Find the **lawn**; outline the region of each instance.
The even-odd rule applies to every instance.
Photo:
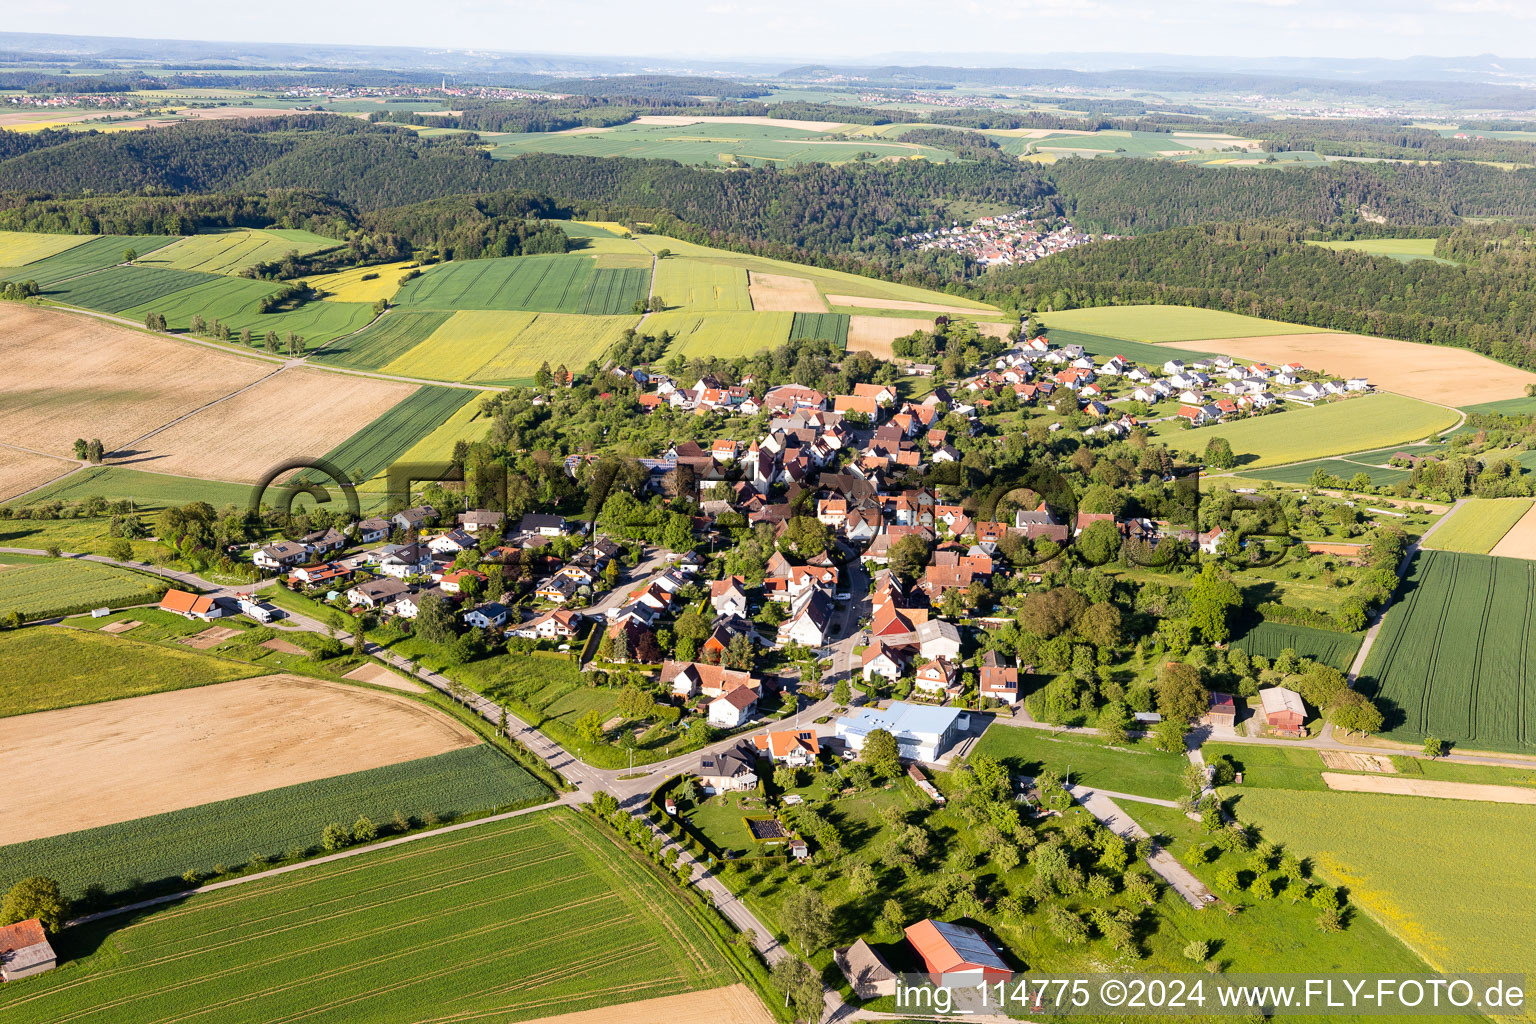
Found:
[[[470,309],[607,314],[627,313],[635,302],[646,297],[650,273],[641,269],[597,269],[590,258],[575,254],[548,256],[528,256],[453,262],[432,268],[403,287],[395,299],[398,305],[416,308],[457,310]]]
[[[1526,873],[1517,869],[1536,823],[1536,806],[1337,792],[1320,793],[1257,789],[1244,792],[1234,808],[1241,819],[1261,826],[1266,836],[1311,859],[1315,872],[1349,889],[1349,900],[1410,947],[1435,969],[1443,971],[1536,971],[1536,903]]]
[[[1248,655],[1260,655],[1272,662],[1283,650],[1290,649],[1298,656],[1309,658],[1347,672],[1360,646],[1362,638],[1358,635],[1265,621],[1259,621],[1244,633],[1231,639],[1231,645],[1243,649]]]
[[[403,1024],[442,1017],[518,1020],[731,984],[730,957],[674,890],[631,854],[573,811],[552,809],[204,895],[139,915],[68,931],[57,941],[63,958],[75,962],[27,984],[0,989],[0,1013],[12,1024],[70,1019],[86,1024],[138,1024],[219,1010],[222,1020],[273,1021],[320,1015],[326,1020]]]
[[[1315,333],[1324,333],[1323,329],[1268,320],[1198,307],[1151,305],[1093,307],[1042,314],[1041,318],[1049,328],[1059,328],[1115,338],[1152,343],[1192,341]]]
[[[153,235],[135,236],[106,235],[94,238],[28,265],[23,280],[34,280],[45,289],[67,279],[122,263],[127,250],[133,250],[141,257],[177,240],[174,236]]]
[[[781,346],[787,342],[795,314],[784,312],[742,312],[702,313],[674,310],[648,316],[641,327],[645,334],[656,335],[669,331],[675,336],[666,353],[667,358],[680,353],[686,358],[715,356],[727,359]]]
[[[320,250],[342,246],[343,242],[307,232],[290,230],[282,232],[237,228],[221,232],[196,235],[180,239],[144,257],[140,262],[148,266],[222,274],[236,274],[243,269],[261,263],[279,261],[292,250],[303,256]]]
[[[1385,736],[1414,744],[1427,734],[1474,748],[1522,750],[1532,746],[1536,701],[1530,693],[1536,631],[1532,627],[1536,564],[1527,560],[1425,550],[1417,555],[1397,602],[1388,610],[1358,685],[1381,706],[1386,719]]]
[[[1306,408],[1292,407],[1263,415],[1186,430],[1180,420],[1163,420],[1153,425],[1153,432],[1173,449],[1201,454],[1213,437],[1226,438],[1237,457],[1239,473],[1274,465],[1333,456],[1357,450],[1422,439],[1454,425],[1459,416],[1452,410],[1399,395],[1382,393],[1362,396]]]
[[[0,634],[0,717],[61,708],[239,679],[261,674],[255,667],[185,650],[179,651],[122,637],[57,626],[39,626]]]
[[[42,293],[45,298],[70,305],[112,313],[117,313],[145,303],[154,303],[174,293],[203,284],[218,283],[218,278],[188,271],[137,266],[115,266],[47,287]]]
[[[415,261],[401,261],[394,263],[358,267],[305,279],[312,287],[325,293],[325,298],[333,301],[373,303],[381,299],[391,299],[399,289],[401,277],[410,269],[419,266]]]
[[[94,235],[46,234],[11,231],[0,231],[0,267],[17,268],[58,254],[98,237]]]
[[[992,756],[1007,764],[1011,772],[1032,777],[1045,767],[1065,776],[1070,768],[1072,784],[1162,799],[1176,799],[1184,793],[1181,775],[1188,763],[1184,756],[1157,751],[1147,741],[1136,741],[1114,746],[1107,745],[1096,737],[1067,733],[1054,735],[1048,730],[997,723],[989,727],[974,749],[975,753]]]
[[[30,559],[15,555],[0,554],[0,618],[19,611],[25,619],[39,619],[113,605],[119,607],[158,600],[169,586],[166,580],[131,570],[73,559]]]
[[[334,341],[309,357],[318,363],[352,369],[376,370],[407,353],[445,323],[453,314],[448,311],[415,311],[394,309],[388,312],[361,331]]]
[[[137,880],[151,888],[172,885],[189,869],[211,874],[217,864],[236,869],[257,856],[280,859],[317,846],[324,827],[335,822],[349,826],[362,814],[383,826],[399,813],[422,822],[430,815],[442,820],[539,801],[549,796],[549,789],[491,745],[481,744],[437,755],[71,833],[0,847],[0,889],[29,874],[56,878],[72,898],[91,884],[101,884],[110,894],[130,887]]]
[[[552,369],[563,365],[574,372],[593,360],[599,360],[626,330],[636,326],[639,318],[634,315],[599,316],[575,314],[539,313],[529,325],[488,358],[474,373],[473,380],[489,382],[528,381],[546,361]]]
[[[1421,259],[1427,259],[1440,263],[1450,264],[1454,261],[1437,258],[1434,254],[1437,238],[1372,238],[1367,239],[1340,241],[1313,241],[1306,243],[1335,251],[1354,251],[1377,256],[1382,256],[1401,262],[1409,262]]]
[[[748,290],[748,277],[745,269],[683,257],[674,256],[657,262],[652,292],[663,300],[668,307],[680,307],[695,310],[749,311],[753,309]]]
[[[1424,544],[1425,548],[1464,553],[1487,554],[1533,505],[1532,499],[1489,499],[1469,498]]]
[[[468,381],[489,360],[502,350],[540,314],[530,312],[491,310],[464,310],[452,314],[424,340],[381,368],[384,372],[402,375],[454,381]]]
[[[365,481],[383,472],[402,455],[439,427],[461,408],[483,394],[474,390],[425,385],[375,419],[328,453],[325,457],[357,482]]]

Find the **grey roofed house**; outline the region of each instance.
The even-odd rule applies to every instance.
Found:
[[[548,536],[556,536],[565,532],[566,518],[559,515],[535,513],[528,513],[521,517],[518,528],[520,533],[527,534],[542,534]]]
[[[408,509],[396,513],[390,520],[404,530],[419,530],[428,519],[434,519],[437,515],[437,511],[432,506],[422,506]]]
[[[752,784],[756,783],[756,772],[757,752],[749,741],[742,741],[734,746],[715,752],[702,753],[692,772],[703,780],[714,780],[746,782],[750,778]]]
[[[471,532],[476,532],[481,529],[494,529],[500,527],[504,520],[504,513],[485,509],[476,509],[461,513],[457,517],[458,524]]]
[[[382,604],[409,592],[411,588],[400,580],[392,578],[384,578],[363,583],[349,589],[347,593],[356,596],[360,601],[374,605]]]
[[[35,918],[0,927],[0,981],[9,981],[45,972],[56,966],[56,956],[39,921]]]
[[[863,938],[849,947],[835,951],[835,962],[857,996],[865,1000],[896,993],[897,975]]]

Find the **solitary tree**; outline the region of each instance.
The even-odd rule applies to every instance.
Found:
[[[1423,751],[1426,756],[1432,759],[1444,756],[1446,745],[1444,741],[1436,737],[1426,737],[1423,747]]]
[[[68,915],[70,903],[63,897],[58,881],[44,876],[31,876],[15,883],[0,902],[0,925],[7,925],[35,918],[50,933],[57,933]]]

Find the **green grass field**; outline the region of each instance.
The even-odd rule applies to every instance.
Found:
[[[1359,448],[1372,448],[1421,439],[1453,426],[1458,417],[1452,410],[1399,395],[1380,393],[1319,405],[1311,408],[1291,407],[1283,411],[1189,430],[1182,429],[1180,420],[1163,420],[1153,425],[1153,433],[1179,451],[1202,453],[1212,437],[1226,438],[1239,460],[1238,473],[1245,473],[1257,468],[1337,455]]]
[[[1532,499],[1486,499],[1470,498],[1423,544],[1427,548],[1455,552],[1487,554],[1532,506]]]
[[[119,637],[59,626],[40,626],[0,634],[0,717],[92,703],[245,678],[259,673],[254,667],[188,651],[183,652]]]
[[[416,308],[458,310],[470,309],[605,314],[627,313],[638,299],[646,298],[650,274],[640,268],[618,269],[596,268],[590,258],[573,254],[559,256],[532,256],[452,262],[432,269],[406,285],[396,296],[397,305]]]
[[[1536,398],[1517,398],[1468,406],[1464,407],[1464,411],[1470,413],[1489,413],[1501,415],[1527,415],[1536,414]]]
[[[18,611],[27,619],[45,618],[109,605],[122,606],[158,600],[169,585],[163,579],[127,569],[72,559],[28,559],[23,556],[0,554],[0,617]]]
[[[253,331],[253,346],[258,348],[267,331],[276,331],[281,339],[290,331],[303,336],[309,348],[360,330],[374,319],[373,307],[369,304],[325,301],[311,301],[294,309],[263,314],[258,312],[258,302],[280,289],[281,284],[222,275],[197,275],[204,280],[200,283],[120,311],[126,317],[141,320],[150,313],[165,315],[169,328],[186,331],[193,316],[201,316],[209,325],[217,318],[237,333],[244,327]]]
[[[385,412],[328,453],[326,457],[356,482],[365,481],[383,472],[404,453],[434,431],[462,407],[482,395],[479,391],[425,385]]]
[[[1162,364],[1171,359],[1190,360],[1210,357],[1214,354],[1192,349],[1185,345],[1159,344],[1132,341],[1065,329],[1051,329],[1048,334],[1049,339],[1055,346],[1080,345],[1088,354],[1104,358],[1120,355],[1133,362],[1156,368],[1160,377]]]
[[[106,235],[94,238],[27,265],[25,276],[18,276],[17,280],[33,280],[46,289],[67,279],[122,263],[126,250],[133,250],[141,257],[175,241],[176,237],[155,235],[133,236]]]
[[[697,356],[714,356],[731,358],[781,346],[788,340],[795,314],[784,312],[745,312],[700,313],[673,310],[648,316],[642,326],[645,334],[674,333],[674,339],[667,351],[666,358],[679,353],[686,358]]]
[[[752,305],[748,290],[748,275],[744,269],[676,256],[657,262],[652,292],[662,298],[668,307],[680,307],[691,310],[751,311]]]
[[[1308,484],[1315,470],[1320,467],[1325,473],[1349,481],[1358,473],[1366,473],[1372,486],[1391,486],[1401,481],[1410,479],[1412,471],[1391,467],[1383,468],[1352,459],[1326,459],[1317,461],[1252,471],[1254,476],[1274,482],[1292,484]]]
[[[249,498],[250,486],[214,481],[204,481],[113,466],[90,466],[83,469],[26,497],[20,504],[37,504],[55,501],[75,501],[95,496],[111,500],[129,500],[152,509],[198,501],[206,501],[218,508],[231,504],[244,504]],[[21,535],[14,532],[45,521],[12,520],[0,526],[0,536],[8,546],[37,547],[16,542]]]
[[[1349,889],[1349,899],[1439,971],[1536,971],[1536,906],[1525,873],[1512,869],[1536,824],[1536,806],[1530,806],[1342,792],[1302,792],[1256,788],[1243,793],[1235,808],[1240,819],[1260,825],[1267,837],[1310,859],[1316,872]]]
[[[1336,251],[1354,251],[1371,255],[1382,256],[1401,262],[1409,262],[1420,259],[1427,259],[1441,263],[1449,264],[1455,261],[1437,258],[1433,255],[1437,239],[1433,238],[1375,238],[1347,241],[1314,241],[1306,243]]]
[[[835,313],[794,313],[789,336],[790,341],[811,339],[832,341],[838,348],[846,348],[850,319],[847,314]]]
[[[1322,329],[1195,307],[1146,305],[1095,307],[1042,314],[1041,318],[1049,328],[1059,328],[1115,338],[1152,343],[1196,341],[1309,333],[1321,333]]]
[[[221,232],[196,235],[180,239],[144,257],[140,262],[147,266],[222,274],[235,274],[243,269],[260,263],[279,260],[292,250],[302,255],[342,245],[341,241],[298,230],[272,231],[237,228]]]
[[[395,309],[389,312],[362,330],[333,342],[320,351],[312,354],[310,358],[319,363],[353,369],[376,370],[407,353],[445,323],[453,314],[448,311],[416,311]]]
[[[231,868],[246,864],[256,855],[280,859],[294,851],[318,846],[320,834],[331,822],[349,826],[364,814],[380,825],[391,822],[397,812],[421,821],[428,813],[446,821],[469,814],[537,801],[548,796],[549,789],[513,761],[489,745],[482,744],[428,757],[94,828],[0,847],[0,887],[7,887],[23,876],[43,875],[57,879],[72,898],[91,884],[101,884],[110,894],[127,888],[137,879],[153,887],[163,882],[173,884],[188,869],[207,874],[220,864]]]
[[[563,365],[574,372],[593,359],[600,360],[612,345],[619,340],[625,330],[635,326],[639,320],[636,315],[599,316],[575,314],[540,313],[530,324],[491,356],[474,373],[474,380],[489,382],[526,380],[532,377],[545,361],[553,368]]]
[[[1065,776],[1070,767],[1072,783],[1114,791],[1165,799],[1175,799],[1184,793],[1181,776],[1187,761],[1183,756],[1158,752],[1146,740],[1110,747],[1095,737],[1073,734],[1052,735],[1049,731],[1035,728],[993,724],[973,749],[975,753],[986,754],[1004,761],[1014,773],[1033,776],[1045,767]]]
[[[382,369],[388,373],[464,382],[471,379],[482,365],[509,346],[513,339],[535,320],[539,314],[520,311],[486,310],[464,310],[452,314],[424,340],[388,363]]]
[[[1205,743],[1201,749],[1207,759],[1225,753],[1245,776],[1241,786],[1228,787],[1223,794],[1241,793],[1253,788],[1330,791],[1322,776],[1323,772],[1363,775],[1381,774],[1329,767],[1316,750],[1289,746],[1273,745]],[[1405,755],[1390,755],[1389,759],[1399,777],[1479,784],[1536,787],[1536,765],[1526,769],[1419,758]]]
[[[1533,670],[1536,666],[1536,630],[1532,626],[1536,563],[1524,560],[1424,550],[1417,555],[1399,600],[1390,608],[1360,678],[1360,688],[1378,702],[1386,718],[1385,736],[1412,744],[1428,734],[1473,748],[1523,750],[1535,744],[1536,698]]]
[[[58,254],[98,237],[94,235],[45,234],[10,231],[0,231],[0,267],[17,268]]]
[[[1272,661],[1285,649],[1293,650],[1298,656],[1312,659],[1346,672],[1362,644],[1360,636],[1280,623],[1261,621],[1251,627],[1246,633],[1231,640],[1231,645],[1242,649],[1250,655],[1258,655]]]
[[[179,291],[219,282],[219,278],[189,271],[135,266],[115,266],[48,287],[42,294],[50,300],[104,312],[117,313],[145,303],[154,303]]]
[[[403,1024],[432,1020],[520,1020],[734,983],[728,954],[669,884],[574,811],[552,809],[204,895],[136,916],[67,932],[58,941],[67,966],[25,984],[0,989],[0,1012],[10,1024],[72,1020],[83,1024],[147,1024],[195,1014],[273,1024],[292,1019]]]

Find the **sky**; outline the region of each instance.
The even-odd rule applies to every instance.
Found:
[[[8,11],[5,28],[11,31],[185,39],[344,43],[490,49],[523,52],[603,55],[787,59],[858,58],[896,52],[1013,54],[1027,67],[1031,55],[1052,52],[1155,52],[1175,54],[1328,57],[1448,56],[1493,53],[1508,57],[1536,57],[1536,0],[772,0],[648,0],[400,0],[343,0],[301,5],[234,4],[196,0],[151,0],[130,5],[117,0],[31,0]]]

